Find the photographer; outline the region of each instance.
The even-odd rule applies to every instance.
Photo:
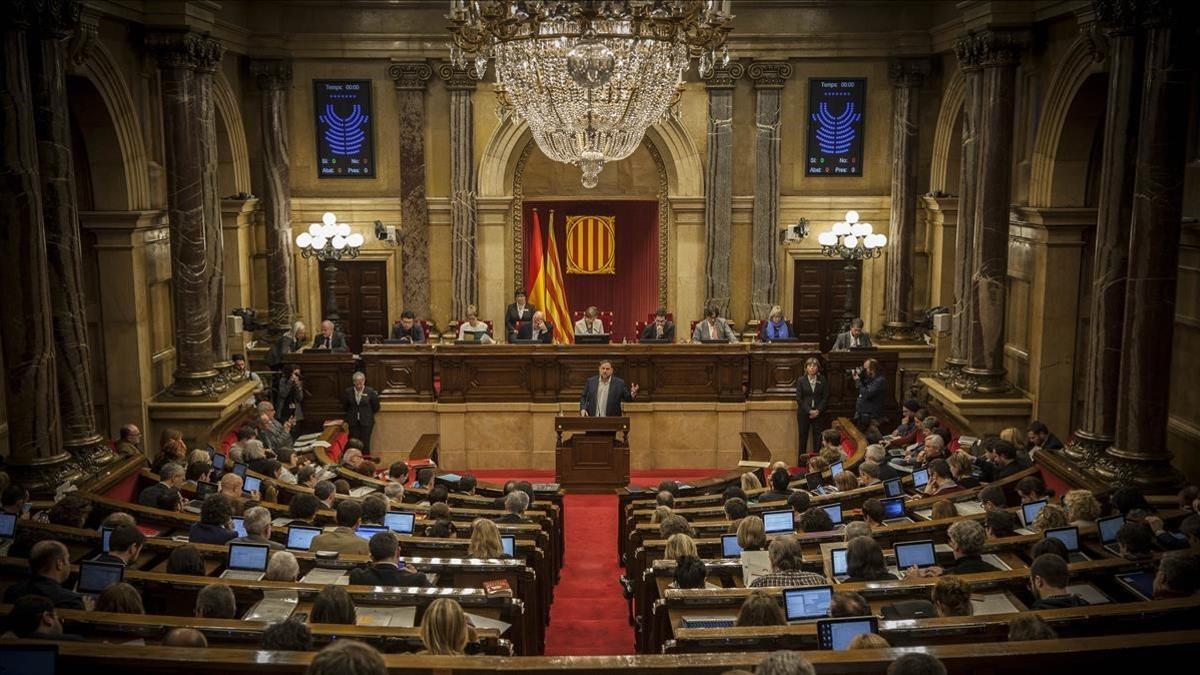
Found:
[[[304,396],[304,392],[300,368],[292,366],[285,366],[278,388],[276,411],[276,417],[281,423],[292,419],[291,430],[296,430],[303,419],[303,414],[301,406]]]
[[[877,361],[869,358],[864,361],[862,367],[854,369],[853,376],[858,388],[858,397],[856,402],[854,422],[860,429],[866,429],[872,420],[878,420],[883,418],[884,409],[887,387],[885,378],[878,371],[879,365]]]

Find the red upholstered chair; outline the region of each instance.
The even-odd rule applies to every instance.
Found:
[[[643,332],[650,322],[646,321],[639,321],[634,323],[634,333],[631,341],[635,343],[640,342],[640,336]]]

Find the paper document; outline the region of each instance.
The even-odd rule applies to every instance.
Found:
[[[953,503],[959,515],[965,516],[969,516],[981,514],[985,512],[985,510],[980,502],[976,501],[962,501]]]
[[[377,491],[375,487],[366,485],[357,487],[350,490],[350,496],[356,498],[360,498]]]
[[[263,599],[250,608],[250,609],[242,619],[248,621],[260,621],[270,623],[276,623],[288,620],[298,604],[298,595],[295,591],[287,590],[265,589],[263,593]]]
[[[340,580],[344,577],[346,578],[346,583],[348,583],[348,577],[346,570],[319,568],[314,568],[305,576],[301,579],[301,583],[322,584],[320,585],[338,584]]]
[[[753,581],[770,573],[771,569],[769,555],[767,551],[742,551],[739,557],[741,562],[743,574],[743,579],[745,587],[750,587]]]
[[[470,623],[478,629],[494,629],[502,635],[507,631],[511,624],[495,619],[494,619],[467,612],[466,615]]]
[[[416,606],[400,607],[361,607],[356,607],[356,625],[363,626],[405,628],[411,628],[415,626]]]
[[[1013,604],[1004,593],[990,593],[981,595],[971,594],[972,607],[974,615],[1001,614],[1017,613],[1021,610]]]

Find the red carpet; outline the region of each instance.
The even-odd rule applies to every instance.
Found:
[[[546,633],[546,655],[617,655],[634,653],[634,635],[628,620],[627,605],[618,580],[623,571],[616,563],[617,499],[615,495],[567,495],[564,499],[566,523],[564,565],[551,611],[551,620]],[[721,471],[679,469],[634,472],[630,481],[639,485],[653,485],[665,478],[684,479],[708,476]],[[481,480],[501,482],[510,478],[537,481],[553,481],[553,471],[490,470],[473,472]]]

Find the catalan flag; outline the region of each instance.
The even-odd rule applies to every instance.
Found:
[[[531,267],[536,266],[535,279],[531,292],[531,300],[544,314],[548,322],[554,326],[554,339],[556,343],[573,343],[573,326],[570,320],[570,315],[557,247],[554,224],[554,212],[550,211],[548,239],[544,260],[531,261]],[[540,243],[540,222],[535,210],[533,223],[534,235],[534,250]]]

